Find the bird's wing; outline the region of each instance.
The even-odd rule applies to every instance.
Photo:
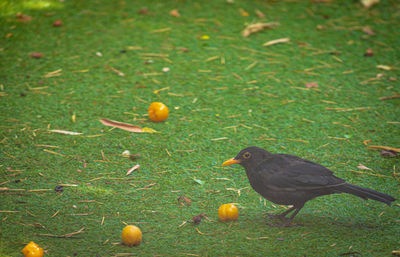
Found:
[[[291,190],[295,189],[304,190],[316,190],[324,188],[338,186],[346,182],[345,181],[333,175],[333,172],[325,167],[315,163],[300,158],[295,156],[283,154],[278,154],[261,163],[257,168],[257,172],[264,184],[264,186],[280,190]]]

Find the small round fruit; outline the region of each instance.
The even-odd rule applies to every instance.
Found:
[[[164,104],[160,102],[154,102],[149,106],[148,113],[149,117],[152,121],[157,122],[165,121],[168,117],[169,113],[169,111],[168,107]]]
[[[142,234],[141,230],[137,227],[133,225],[128,225],[122,230],[121,237],[124,244],[128,246],[137,246],[141,243],[142,239]]]
[[[238,213],[238,209],[234,204],[230,203],[228,204],[224,204],[219,207],[218,212],[218,218],[223,222],[228,221],[232,221],[237,219],[239,214]]]
[[[21,251],[24,255],[26,257],[42,257],[43,255],[43,248],[40,247],[35,243],[31,241],[31,242],[24,247]]]

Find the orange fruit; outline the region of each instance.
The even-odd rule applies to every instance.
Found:
[[[121,238],[124,244],[128,246],[139,246],[142,240],[142,234],[141,230],[137,227],[133,225],[128,225],[123,229],[121,234]]]
[[[31,242],[24,247],[21,251],[24,255],[26,257],[42,257],[43,255],[43,248],[40,247],[35,243],[31,241]]]
[[[238,211],[238,209],[234,204],[230,203],[228,204],[224,204],[219,207],[218,212],[218,218],[223,222],[228,221],[232,221],[237,219],[239,214]]]
[[[148,113],[149,117],[152,121],[157,122],[165,121],[168,117],[169,113],[169,111],[168,107],[164,104],[160,102],[154,102],[149,106]]]

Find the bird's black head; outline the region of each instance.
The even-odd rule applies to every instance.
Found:
[[[239,164],[246,168],[250,166],[254,166],[261,162],[270,156],[272,154],[267,151],[258,147],[252,146],[246,148],[242,150],[233,158],[228,160],[223,163],[224,166],[229,165],[235,164]]]

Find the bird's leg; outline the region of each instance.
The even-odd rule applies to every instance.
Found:
[[[269,224],[270,226],[283,227],[301,226],[303,224],[293,224],[292,222],[294,218],[299,212],[302,208],[303,208],[304,204],[300,206],[294,206],[281,214],[277,215],[272,215],[276,218],[283,219],[285,219],[283,223],[273,224]],[[288,218],[284,217],[288,214],[294,210],[295,210],[292,215]]]
[[[277,219],[275,218],[281,219],[285,219],[286,215],[293,211],[295,209],[296,209],[294,206],[292,207],[280,214],[266,214],[271,218]]]

